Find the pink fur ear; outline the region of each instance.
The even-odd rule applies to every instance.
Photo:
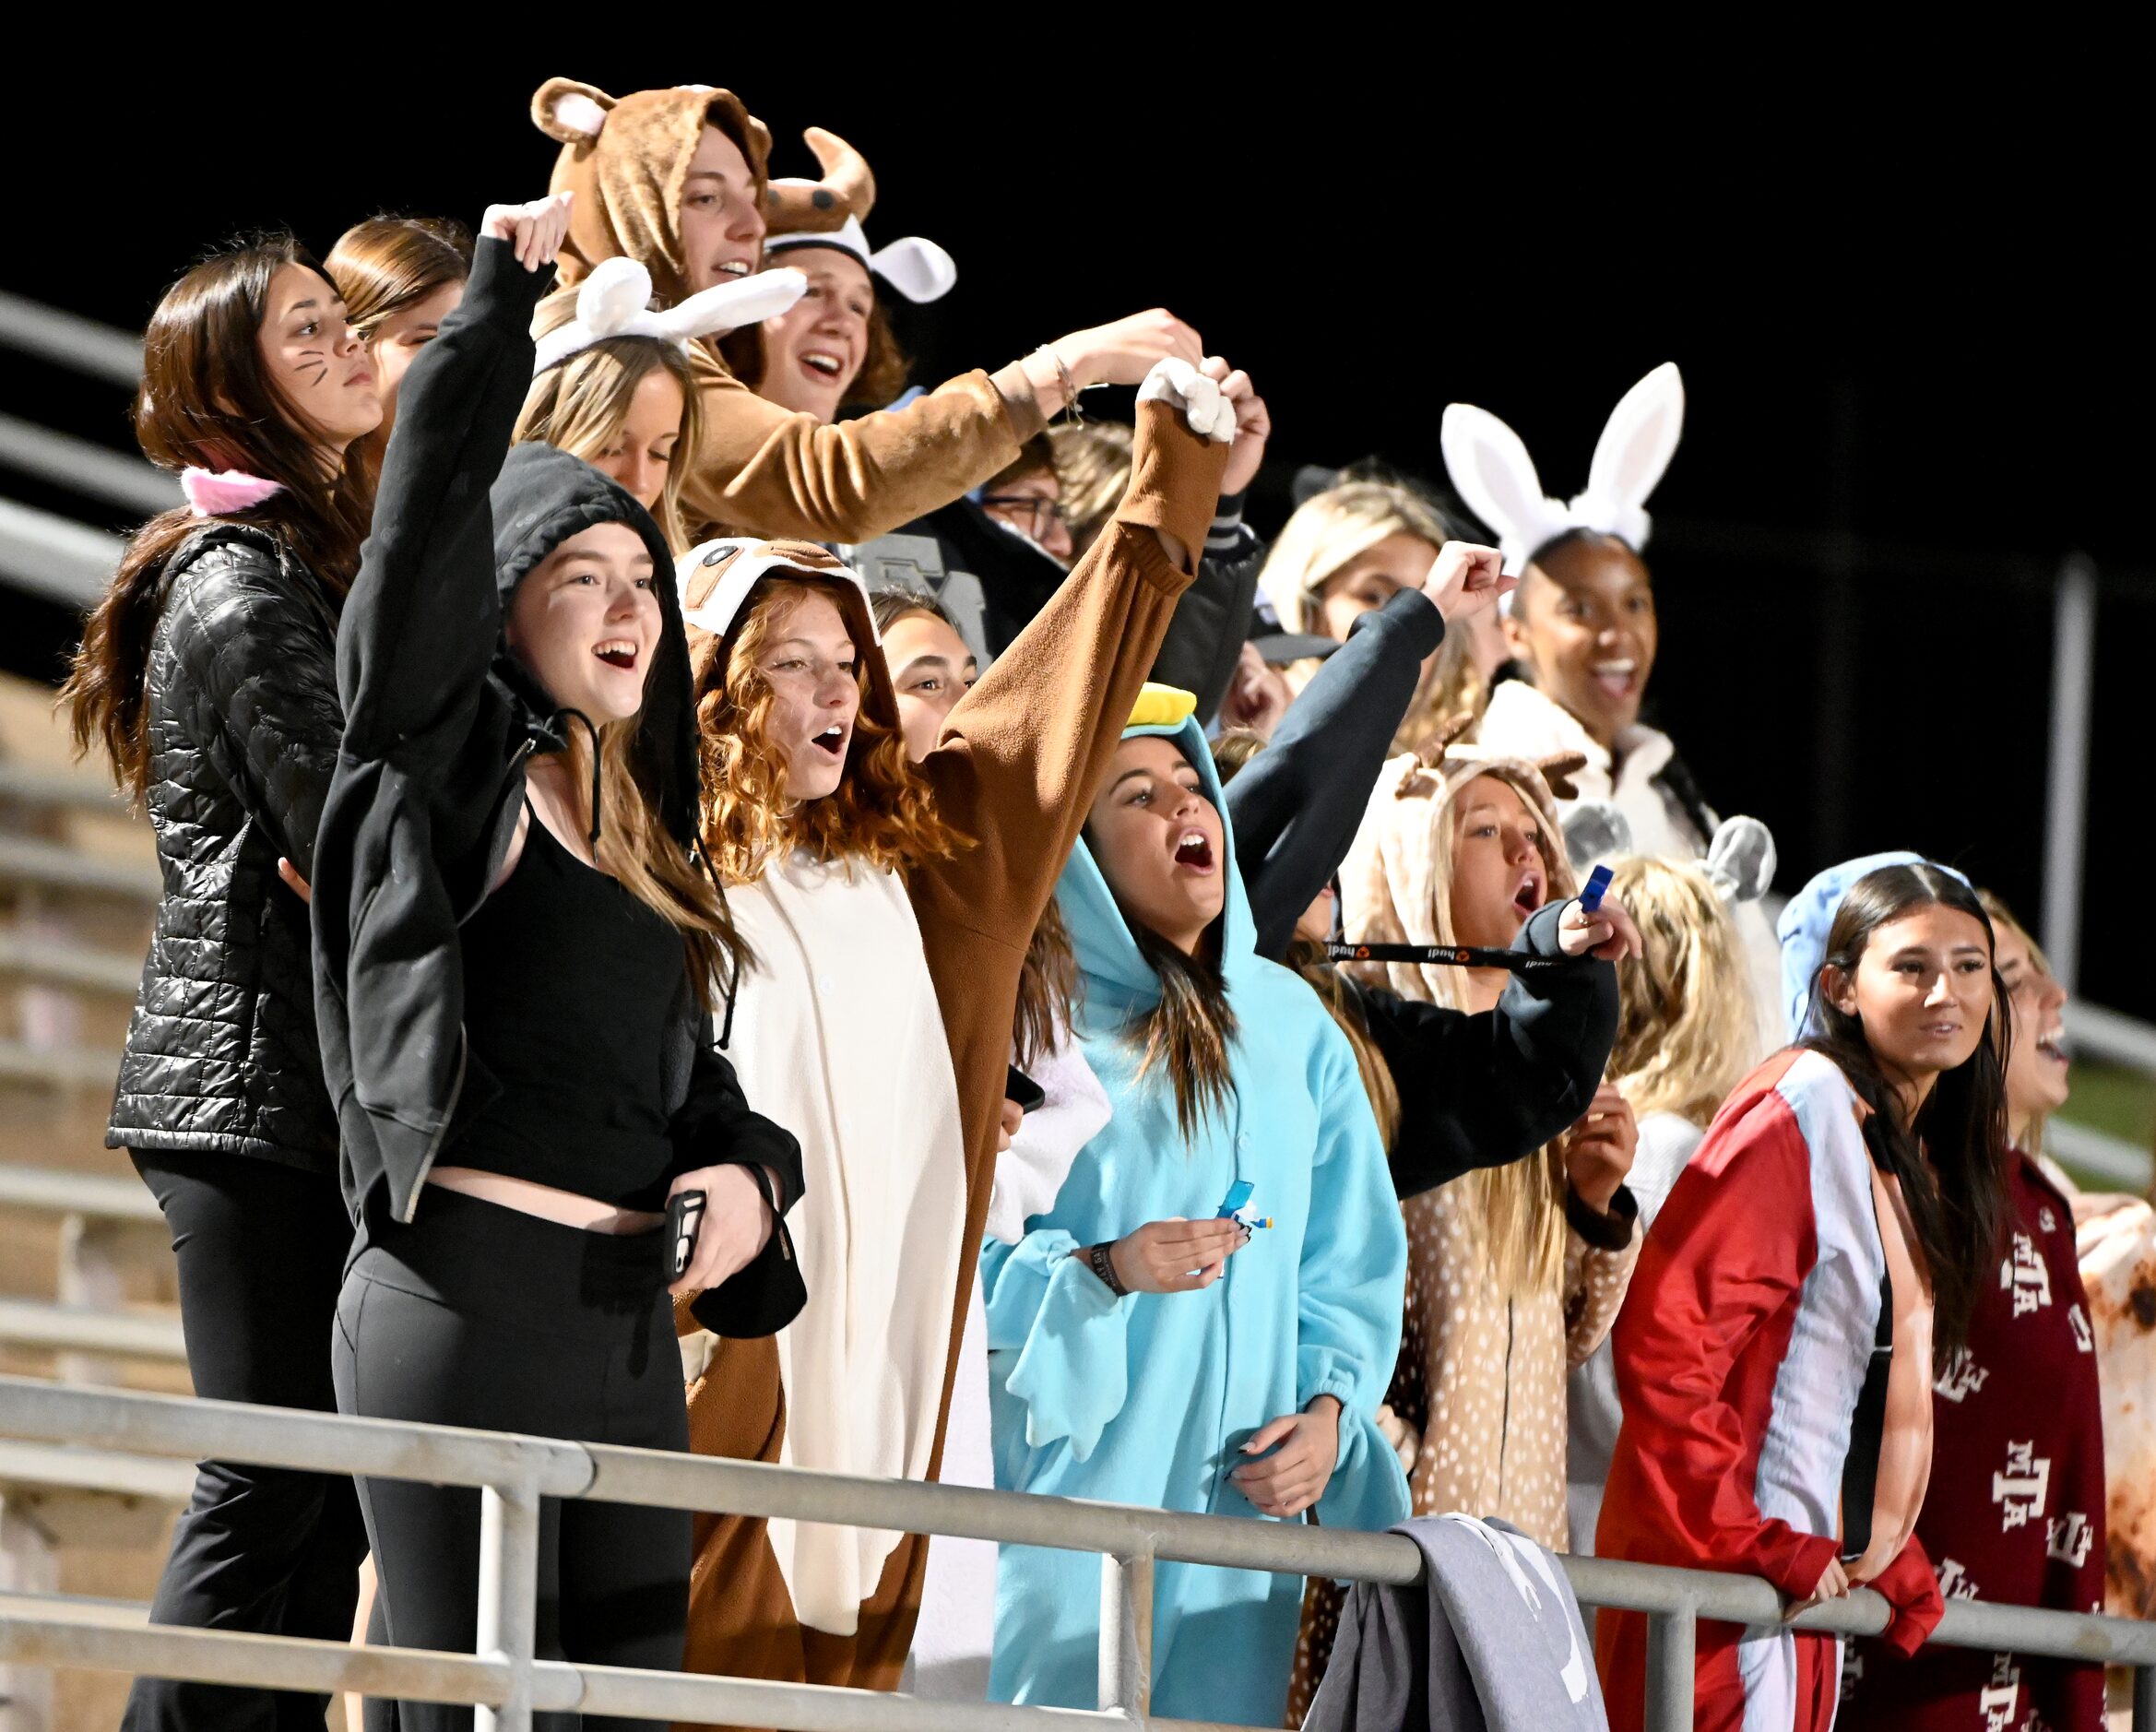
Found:
[[[181,487],[194,516],[204,517],[221,516],[249,509],[282,491],[284,484],[232,470],[214,473],[192,465],[182,471]]]

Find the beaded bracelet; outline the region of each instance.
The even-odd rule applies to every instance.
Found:
[[[1056,370],[1061,386],[1067,396],[1063,411],[1069,418],[1072,424],[1082,424],[1084,419],[1080,404],[1078,387],[1066,363],[1051,345],[1043,345],[1034,352],[1048,354]]]

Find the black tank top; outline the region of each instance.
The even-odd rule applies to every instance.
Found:
[[[468,1047],[501,1087],[444,1151],[441,1162],[524,1179],[630,1209],[660,1210],[676,1165],[662,1079],[662,1051],[687,965],[681,934],[612,877],[574,857],[532,813],[516,868],[460,928]]]

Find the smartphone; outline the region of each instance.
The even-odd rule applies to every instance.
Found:
[[[701,1223],[706,1205],[706,1193],[702,1191],[691,1191],[679,1193],[669,1199],[666,1208],[667,1228],[670,1251],[670,1279],[680,1280],[693,1260]]]
[[[1585,884],[1581,887],[1577,899],[1582,910],[1591,913],[1597,910],[1611,882],[1612,872],[1607,865],[1598,864],[1593,870]]]
[[[1254,1189],[1252,1181],[1238,1179],[1232,1184],[1216,1214],[1216,1218],[1231,1217],[1247,1205]]]
[[[1018,1106],[1023,1112],[1029,1114],[1038,1110],[1046,1102],[1046,1092],[1039,1084],[1013,1065],[1008,1067],[1005,1097]]]

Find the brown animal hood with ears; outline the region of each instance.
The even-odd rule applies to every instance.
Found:
[[[679,213],[687,170],[706,124],[716,125],[740,144],[764,197],[771,135],[731,91],[701,85],[634,92],[619,100],[590,85],[559,77],[547,80],[533,96],[530,112],[535,126],[563,145],[550,182],[550,191],[575,193],[569,231],[557,261],[563,285],[575,285],[606,258],[624,255],[649,270],[656,296],[666,305],[678,304],[689,292],[681,255]]]
[[[1560,754],[1538,761],[1482,753],[1475,746],[1452,744],[1462,724],[1454,723],[1423,752],[1397,756],[1384,765],[1339,875],[1343,928],[1350,941],[1445,945],[1455,943],[1449,904],[1457,797],[1479,776],[1493,776],[1515,789],[1536,819],[1546,876],[1545,904],[1568,898],[1578,892],[1558,819],[1557,801],[1574,796],[1569,777],[1585,764],[1578,754]],[[1347,965],[1352,974],[1406,997],[1463,1009],[1463,970],[1440,965],[1366,963]]]

